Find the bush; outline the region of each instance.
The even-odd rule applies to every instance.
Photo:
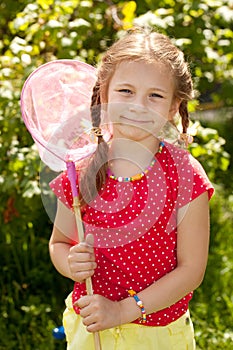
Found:
[[[104,50],[121,34],[121,30],[130,28],[135,20],[139,23],[150,24],[165,33],[177,38],[176,42],[185,52],[189,60],[193,62],[191,67],[196,79],[196,86],[200,93],[200,102],[211,102],[218,105],[225,101],[227,105],[232,105],[232,32],[230,24],[232,16],[232,9],[227,0],[222,1],[220,6],[218,1],[145,1],[62,1],[41,0],[35,1],[21,0],[17,1],[7,0],[0,3],[0,80],[0,174],[1,192],[0,223],[1,227],[0,248],[2,271],[0,276],[1,296],[0,314],[3,321],[0,330],[1,343],[0,350],[21,349],[61,349],[65,347],[64,343],[53,340],[51,331],[55,325],[60,325],[64,307],[63,300],[72,287],[72,283],[59,275],[52,266],[48,252],[48,242],[52,225],[45,212],[41,200],[41,189],[39,181],[39,159],[31,138],[22,121],[19,103],[23,82],[34,69],[43,63],[58,58],[72,58],[95,64]],[[230,173],[227,169],[229,158],[225,151],[232,152],[232,148],[225,147],[223,140],[215,130],[209,130],[200,126],[199,133],[191,150],[201,161],[212,180],[218,184],[215,197],[211,203],[211,221],[212,231],[209,263],[205,280],[194,296],[192,307],[196,328],[198,344],[204,349],[226,349],[232,340],[230,326],[232,318],[232,304],[230,270],[232,266],[231,238],[232,222],[232,185],[229,181]],[[231,140],[231,122],[219,133]]]
[[[191,302],[191,313],[193,317],[198,348],[211,350],[218,349],[231,349],[233,340],[233,331],[231,326],[233,317],[233,298],[232,294],[233,286],[232,276],[233,260],[232,248],[233,244],[232,226],[233,220],[233,204],[232,185],[230,181],[232,164],[230,156],[226,149],[232,153],[232,139],[230,135],[229,120],[226,116],[226,110],[222,119],[223,113],[224,112],[220,111],[214,114],[220,116],[209,120],[203,120],[204,128],[202,126],[198,128],[197,138],[198,148],[193,144],[190,151],[200,160],[214,184],[215,188],[215,194],[210,203],[210,226],[211,230],[209,259],[205,277],[203,284],[195,291],[193,300]],[[219,137],[218,129],[224,137]],[[225,146],[225,136],[227,141]]]

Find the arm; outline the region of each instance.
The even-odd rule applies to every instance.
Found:
[[[166,275],[143,291],[138,294],[141,300],[143,300],[146,311],[149,313],[155,312],[165,308],[173,304],[189,293],[197,288],[201,283],[204,277],[208,257],[209,239],[209,215],[208,196],[206,192],[193,201],[186,207],[181,209],[179,213],[178,220],[180,223],[178,227],[177,246],[177,267],[171,272]],[[132,308],[127,310],[126,305],[130,302],[126,299],[121,302],[122,316],[122,322],[128,322],[128,318],[134,317]],[[132,311],[132,316],[129,315],[130,310]]]
[[[161,310],[173,304],[198,287],[203,279],[206,267],[208,255],[209,237],[209,215],[208,196],[206,191],[184,208],[180,209],[178,216],[178,222],[180,222],[178,227],[177,250],[177,267],[172,271],[138,294],[143,303],[148,314]],[[117,303],[114,303],[100,296],[91,297],[87,296],[79,299],[78,304],[81,308],[81,314],[84,323],[89,331],[95,331],[115,326],[117,325],[131,322],[141,316],[140,310],[137,306],[133,298],[127,298]],[[97,303],[100,306],[98,310],[103,310],[104,317],[103,318],[100,311],[98,322],[96,316],[90,316],[91,307],[96,308]],[[116,312],[120,313],[120,318],[116,318]]]
[[[58,201],[58,207],[52,234],[49,243],[49,249],[52,262],[60,274],[73,280],[79,282],[83,282],[88,277],[93,275],[96,267],[94,252],[92,245],[93,245],[93,237],[88,234],[86,241],[78,244],[77,241],[78,235],[76,227],[75,217],[73,212],[65,206],[62,202]]]

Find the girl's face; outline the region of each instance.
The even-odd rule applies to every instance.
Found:
[[[157,137],[161,129],[168,120],[172,120],[179,107],[179,101],[174,99],[174,80],[168,67],[160,63],[147,64],[142,61],[124,61],[119,64],[109,84],[107,112],[108,116],[112,123],[113,131],[113,137],[128,138],[140,142],[152,136]]]

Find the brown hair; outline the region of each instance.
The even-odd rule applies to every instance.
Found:
[[[116,69],[117,65],[123,61],[141,61],[148,63],[161,62],[169,67],[174,78],[175,86],[174,97],[181,101],[179,109],[179,113],[182,119],[183,133],[186,133],[189,123],[189,116],[187,106],[188,102],[193,96],[193,87],[192,80],[188,65],[185,61],[184,55],[172,42],[167,36],[156,32],[141,29],[137,29],[129,32],[123,37],[112,45],[103,56],[98,71],[98,78],[93,90],[91,109],[91,114],[93,127],[99,127],[101,122],[101,103],[108,103],[108,87],[111,79]],[[98,146],[96,151],[80,180],[80,199],[82,205],[91,201],[96,195],[106,180],[107,166],[108,147],[102,136],[98,136]]]

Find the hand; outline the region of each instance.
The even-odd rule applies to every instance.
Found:
[[[80,314],[83,319],[83,323],[86,327],[87,331],[92,332],[100,331],[106,329],[107,329],[121,325],[121,311],[119,302],[112,301],[100,295],[89,295],[81,297],[75,304],[80,308]]]
[[[96,262],[95,261],[95,257],[93,245],[94,243],[94,238],[92,234],[88,234],[85,241],[78,244],[72,247],[71,248],[68,256],[68,260],[71,276],[71,277],[74,281],[82,283],[86,279],[94,274],[94,271],[97,266]]]

